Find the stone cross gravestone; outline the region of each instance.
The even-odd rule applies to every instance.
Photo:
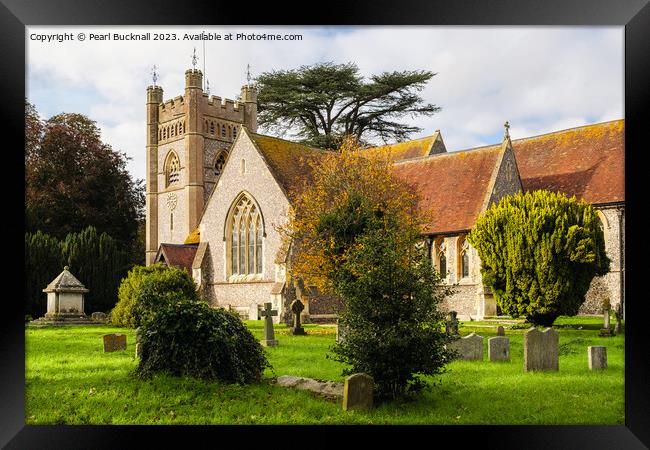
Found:
[[[453,335],[458,335],[458,327],[457,312],[455,311],[451,311],[448,313],[448,317],[446,323],[446,333]]]
[[[604,309],[603,316],[603,327],[600,331],[599,336],[604,337],[610,337],[614,336],[614,333],[611,328],[610,319],[610,308],[608,307]]]
[[[540,331],[533,327],[524,334],[524,371],[559,371],[559,336],[558,332],[550,328],[546,328],[544,331]]]
[[[503,326],[498,326],[497,329],[497,336],[505,336],[505,331]]]
[[[252,302],[249,307],[249,314],[248,319],[251,320],[259,320],[259,311],[257,303],[253,302]]]
[[[126,350],[127,344],[126,334],[107,334],[103,336],[104,352],[113,352],[122,350]]]
[[[304,309],[303,303],[298,298],[291,303],[291,310],[294,315],[294,324],[290,332],[294,335],[305,335],[306,333],[301,325],[301,313]]]
[[[588,346],[588,364],[590,370],[603,369],[607,369],[607,348],[604,346]]]
[[[261,314],[265,321],[264,326],[264,338],[261,342],[262,345],[267,346],[277,346],[278,342],[275,338],[272,317],[277,316],[278,312],[277,310],[272,310],[272,304],[268,302],[264,304],[264,308],[261,313]]]
[[[350,376],[345,379],[344,387],[342,408],[346,411],[354,409],[371,409],[373,406],[373,397],[374,379],[370,376],[364,373],[358,373]]]
[[[510,361],[510,351],[509,338],[504,336],[497,336],[488,339],[488,357],[489,361]]]
[[[450,348],[458,352],[458,358],[465,360],[483,360],[483,337],[472,332],[471,334],[454,341],[450,344]]]

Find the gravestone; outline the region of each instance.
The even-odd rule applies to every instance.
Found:
[[[252,302],[249,307],[249,313],[248,320],[259,320],[259,309],[257,303],[253,302]]]
[[[274,333],[272,317],[278,314],[277,310],[272,310],[272,304],[268,302],[264,304],[264,308],[261,313],[261,316],[264,317],[265,322],[264,325],[264,339],[260,342],[264,346],[277,346],[278,342],[275,338]]]
[[[127,343],[126,334],[107,334],[103,336],[104,352],[113,352],[117,351],[126,350]]]
[[[446,321],[446,333],[448,334],[455,335],[459,335],[458,331],[458,327],[457,312],[455,311],[451,311],[448,313],[448,317]]]
[[[373,406],[373,393],[374,381],[372,377],[364,373],[358,373],[345,378],[342,407],[344,411],[355,409],[371,409]]]
[[[588,364],[590,370],[603,369],[607,369],[607,347],[603,346],[588,346]]]
[[[603,316],[603,327],[600,331],[599,336],[604,337],[611,337],[615,335],[615,334],[611,328],[610,319],[610,310],[609,306],[604,309]]]
[[[294,335],[306,335],[306,333],[301,325],[301,313],[304,309],[303,303],[298,298],[291,303],[291,310],[294,316],[294,324],[290,332]]]
[[[336,331],[336,341],[337,343],[341,343],[345,341],[346,333],[346,327],[340,323],[338,319],[337,318]]]
[[[614,330],[614,334],[619,334],[621,333],[622,323],[621,324],[623,312],[622,307],[622,301],[618,306],[615,311],[616,324]]]
[[[102,321],[102,322],[107,320],[107,316],[106,313],[102,312],[93,312],[91,315],[91,320],[96,321]]]
[[[497,336],[488,339],[488,357],[489,361],[510,361],[510,351],[509,338],[504,336]]]
[[[505,331],[503,326],[498,326],[497,329],[497,336],[505,336]]]
[[[459,359],[468,360],[483,360],[483,337],[472,332],[471,334],[456,340],[449,344],[451,349],[457,351]]]
[[[524,371],[559,371],[559,336],[558,332],[550,328],[546,328],[544,331],[540,331],[533,327],[524,334]]]
[[[136,343],[135,348],[135,357],[140,359],[142,350],[140,339],[141,341],[141,329],[139,326],[135,331],[135,339]]]

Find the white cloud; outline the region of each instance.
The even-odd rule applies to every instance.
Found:
[[[254,75],[265,71],[287,69],[322,61],[355,62],[364,75],[395,70],[430,70],[438,73],[422,92],[426,101],[442,107],[442,111],[430,117],[414,119],[413,123],[423,128],[423,136],[440,128],[449,150],[455,150],[493,143],[490,137],[501,134],[506,120],[512,124],[511,134],[514,139],[598,121],[623,118],[623,27],[361,27],[341,33],[323,33],[323,28],[305,27],[29,27],[29,33],[151,32],[194,33],[204,30],[213,32],[302,33],[303,41],[206,41],[206,71],[212,95],[235,98],[245,80],[246,63],[250,63]],[[166,99],[183,94],[184,72],[189,67],[192,48],[196,46],[199,57],[198,67],[203,69],[202,43],[187,41],[75,42],[42,44],[28,39],[28,98],[42,111],[79,111],[80,102],[102,129],[104,140],[134,158],[129,167],[136,178],[145,178],[145,94],[152,64],[157,64]],[[77,91],[92,94],[74,95]]]

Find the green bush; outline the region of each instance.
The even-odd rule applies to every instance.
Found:
[[[150,318],[142,324],[140,332],[141,356],[135,375],[145,378],[157,373],[164,373],[175,376],[188,376],[204,379],[214,379],[229,383],[249,384],[260,381],[265,368],[270,366],[266,358],[262,347],[238,316],[221,308],[214,309],[204,302],[182,300],[168,303],[160,301],[161,306],[153,312]]]
[[[195,301],[199,300],[195,284],[191,276],[183,269],[166,266],[163,262],[146,267],[142,266],[135,266],[122,281],[118,291],[119,301],[111,312],[111,322],[117,326],[136,328],[150,315],[149,309],[158,307],[161,302],[173,302],[183,299]]]

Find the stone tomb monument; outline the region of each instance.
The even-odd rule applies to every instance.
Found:
[[[301,300],[297,299],[291,303],[291,310],[294,316],[294,324],[291,330],[291,334],[296,335],[307,335],[304,329],[301,325],[301,313],[304,309],[304,306]]]
[[[457,351],[459,354],[459,359],[468,360],[483,360],[483,337],[472,332],[471,334],[456,340],[449,344],[451,349]]]
[[[488,339],[488,357],[489,361],[509,361],[510,357],[509,338],[504,336],[500,336],[492,337]]]
[[[603,369],[607,369],[607,348],[604,346],[588,346],[588,364],[590,370]]]
[[[274,334],[273,323],[272,317],[278,315],[278,310],[272,310],[272,304],[268,302],[264,304],[264,308],[261,313],[261,314],[265,321],[264,326],[264,337],[261,343],[264,346],[277,346],[278,342],[275,338]]]
[[[548,327],[544,331],[540,331],[532,326],[524,335],[524,371],[559,371],[559,336],[558,332]]]
[[[103,336],[104,352],[113,352],[117,351],[126,350],[127,344],[126,334],[107,334]]]
[[[47,295],[47,312],[44,317],[47,319],[53,319],[82,318],[86,318],[84,311],[84,294],[89,292],[82,283],[69,272],[69,267],[65,266],[63,271],[43,290]]]
[[[342,408],[346,411],[354,409],[371,409],[373,406],[373,397],[374,379],[370,376],[364,373],[358,373],[350,376],[345,379],[343,397]]]

